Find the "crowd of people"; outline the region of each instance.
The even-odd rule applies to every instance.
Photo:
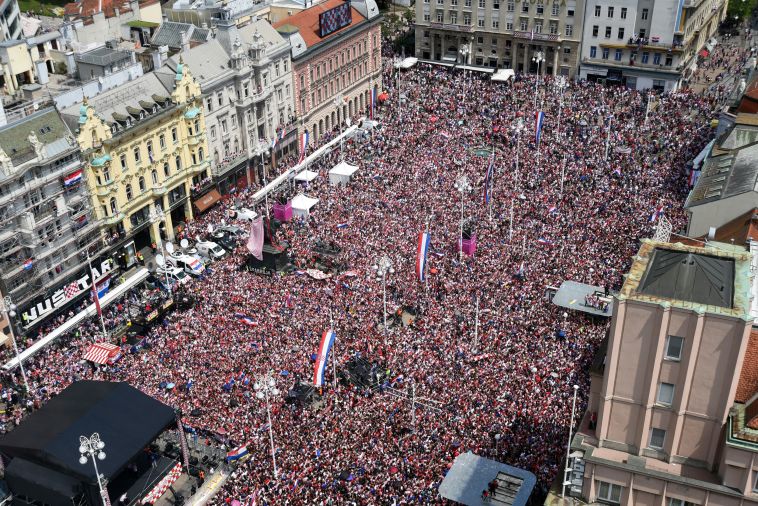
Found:
[[[535,98],[535,76],[524,75],[507,84],[489,82],[488,76],[423,65],[404,72],[399,91],[391,60],[387,59],[383,85],[391,97],[376,112],[381,126],[308,166],[321,176],[309,184],[307,194],[320,200],[307,218],[284,223],[276,236],[296,264],[306,262],[317,243],[335,243],[347,271],[319,281],[298,271],[286,275],[264,276],[240,270],[247,257],[244,244],[233,254],[213,265],[213,273],[187,287],[197,301],[192,309],[174,312],[149,332],[150,348],[126,356],[115,366],[95,367],[81,360],[86,337],[64,338],[26,362],[33,397],[39,404],[80,378],[126,381],[184,413],[183,424],[214,435],[231,449],[246,443],[250,458],[238,464],[212,504],[256,499],[258,504],[403,504],[438,502],[437,488],[457,454],[468,451],[532,471],[538,478],[539,493],[544,493],[562,466],[571,414],[572,385],[579,385],[581,415],[589,389],[588,366],[607,331],[607,320],[573,312],[568,315],[545,299],[546,288],[568,279],[617,290],[640,238],[654,235],[653,213],[665,215],[676,231],[684,225],[682,203],[688,189],[685,167],[711,138],[712,100],[688,91],[663,94],[646,121],[647,96],[636,91],[575,81],[562,90],[550,76],[540,78]],[[320,336],[328,327],[335,330],[334,362],[338,368],[357,354],[385,365],[394,382],[394,395],[332,383],[332,360],[328,364],[321,408],[284,404],[284,393],[297,382],[311,383]],[[263,209],[248,188],[187,225],[188,236],[220,222],[232,205]],[[386,274],[388,309],[414,308],[414,323],[383,328],[382,280],[373,267],[386,254],[394,270]],[[278,474],[274,477],[265,404],[254,395],[253,384],[271,376],[282,393],[271,398],[271,419]],[[420,283],[415,272],[418,234],[426,229],[432,235],[426,283]],[[348,186],[329,186],[327,172],[340,158],[360,167]],[[458,253],[462,199],[466,225],[476,233],[477,249],[472,257]],[[489,203],[485,203],[485,176],[494,149],[494,165]],[[413,384],[416,396],[436,401],[413,409],[408,393]],[[540,142],[536,143],[534,117],[538,110],[545,113]],[[27,407],[16,407],[5,415],[16,424]],[[461,193],[455,183],[465,175],[472,190]],[[475,332],[475,306],[479,304],[479,325]],[[280,191],[293,193],[288,182]]]

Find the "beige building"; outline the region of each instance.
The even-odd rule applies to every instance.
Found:
[[[597,357],[591,373],[591,387],[588,410],[572,444],[572,494],[590,503],[679,506],[690,505],[758,505],[758,432],[748,428],[758,412],[750,402],[758,392],[758,382],[747,379],[758,377],[756,338],[751,336],[753,321],[751,313],[753,254],[742,246],[714,242],[702,247],[644,240],[616,301],[606,348]]]
[[[416,0],[416,54],[418,58],[452,64],[456,63],[494,68],[511,68],[519,72],[536,73],[540,54],[543,60],[539,67],[541,74],[574,76],[578,66],[585,0]]]

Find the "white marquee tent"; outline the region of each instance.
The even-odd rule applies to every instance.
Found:
[[[318,173],[306,169],[298,174],[294,179],[297,181],[305,182],[309,182],[313,181],[317,176],[318,178]]]
[[[309,197],[302,193],[295,196],[292,200],[292,205],[293,217],[300,217],[298,216],[308,217],[310,213],[311,208],[316,205],[319,201],[319,199]]]
[[[335,186],[340,184],[347,185],[349,182],[353,174],[358,170],[358,166],[351,165],[344,161],[342,161],[329,171],[329,181],[332,186]]]
[[[515,73],[513,69],[501,69],[491,76],[491,80],[494,81],[506,82],[515,77]]]

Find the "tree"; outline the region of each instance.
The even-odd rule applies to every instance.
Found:
[[[730,0],[727,10],[727,17],[729,20],[742,21],[750,17],[758,4],[758,0]]]

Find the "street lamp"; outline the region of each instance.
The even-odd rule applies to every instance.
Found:
[[[388,274],[392,274],[395,272],[391,260],[384,254],[373,267],[376,272],[377,277],[382,279],[383,293],[383,320],[385,332],[386,333],[388,329],[387,322],[387,309],[386,286],[386,278]]]
[[[516,153],[515,182],[518,182],[519,178],[519,164],[520,142],[520,134],[524,131],[525,127],[523,117],[519,116],[516,119],[512,128],[516,136],[517,144],[516,149]]]
[[[107,457],[103,449],[105,444],[100,438],[99,433],[94,433],[88,438],[85,436],[80,436],[80,445],[79,450],[81,455],[79,460],[80,464],[85,465],[91,458],[95,471],[99,490],[104,506],[110,506],[110,502],[107,491],[105,488],[104,479],[99,472],[97,465],[97,460],[103,460]]]
[[[265,398],[268,422],[269,433],[274,475],[274,479],[278,479],[278,475],[274,443],[271,417],[270,410],[270,405],[269,394],[275,396],[280,393],[276,386],[274,378],[269,374],[267,377],[263,378],[261,382],[257,382],[253,385],[256,392],[256,397],[261,400]]]
[[[465,106],[466,96],[466,87],[465,89],[466,81],[466,67],[469,61],[469,56],[471,52],[471,46],[467,43],[463,43],[459,49],[459,53],[461,57],[464,68],[463,69],[463,103]]]
[[[562,493],[561,497],[565,499],[565,493],[566,485],[569,483],[568,478],[568,474],[571,470],[569,463],[570,457],[570,451],[572,435],[575,413],[576,402],[577,398],[577,394],[579,387],[576,383],[573,387],[573,396],[571,418],[569,424],[569,436],[568,440],[567,449],[566,466],[564,470],[564,476],[562,486]]]
[[[0,303],[0,309],[5,315],[5,317],[8,321],[11,338],[17,362],[21,372],[25,390],[27,394],[30,392],[28,382],[23,363],[19,355],[19,352],[15,336],[14,327],[14,320],[16,316],[16,306],[12,301],[11,296],[5,296]]]
[[[545,60],[543,51],[537,51],[533,57],[532,62],[536,64],[537,68],[537,78],[535,82],[535,88],[534,105],[536,110],[538,89],[540,72],[540,66]]]
[[[460,175],[456,181],[454,187],[460,192],[461,196],[461,209],[459,246],[459,259],[462,260],[463,254],[462,244],[463,238],[464,206],[464,194],[467,193],[471,190],[471,186],[466,175]]]
[[[340,91],[334,98],[333,103],[338,112],[338,117],[340,133],[340,160],[344,160],[344,154],[342,133],[342,129],[343,121],[345,121],[345,117],[340,119],[345,100],[343,95]]]
[[[558,132],[560,135],[562,112],[562,108],[563,94],[565,90],[568,86],[565,76],[560,75],[556,77],[555,85],[559,92],[559,100],[558,123]]]

